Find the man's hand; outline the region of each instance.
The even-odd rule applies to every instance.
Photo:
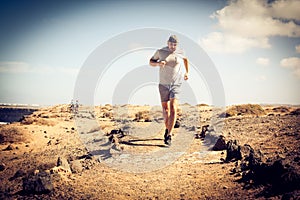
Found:
[[[188,78],[188,73],[185,73],[184,76],[184,80],[188,80],[189,76]]]
[[[160,61],[159,64],[160,67],[165,67],[166,63],[166,61]]]

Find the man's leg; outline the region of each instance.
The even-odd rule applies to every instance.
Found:
[[[178,100],[176,98],[172,98],[171,100],[170,98],[170,113],[168,119],[168,124],[167,128],[168,130],[168,134],[171,135],[176,121],[177,113]]]
[[[169,122],[168,122],[170,114],[169,103],[167,102],[162,102],[162,108],[163,116],[165,124],[166,129],[168,129],[168,126]]]

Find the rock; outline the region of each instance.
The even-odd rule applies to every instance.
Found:
[[[300,161],[300,157],[298,156],[294,158],[294,162],[299,162]]]
[[[120,129],[114,129],[113,131],[112,129],[109,135],[118,134],[123,134],[123,131]]]
[[[174,127],[175,128],[179,128],[180,126],[181,125],[179,120],[176,120]]]
[[[279,158],[278,156],[274,162],[271,158],[266,159],[260,151],[255,150],[249,145],[245,144],[244,146],[240,147],[236,141],[231,140],[227,144],[227,154],[226,161],[232,161],[232,159],[241,160],[240,162],[236,162],[235,167],[231,170],[232,174],[242,174],[240,181],[245,183],[247,187],[254,185],[263,185],[269,187],[270,194],[275,195],[283,194],[289,192],[296,191],[300,189],[300,175],[296,168],[292,167],[289,160],[285,160],[285,158]],[[284,199],[289,199],[289,195],[295,192],[285,195]]]
[[[14,180],[20,177],[22,177],[26,175],[26,172],[24,170],[20,169],[14,174],[14,176],[8,179],[11,181]]]
[[[241,150],[241,146],[237,144],[239,143],[235,140],[234,141],[230,140],[229,142],[228,140],[226,151],[227,149],[226,154],[227,152],[226,159],[224,159],[228,162],[232,161],[232,160],[236,161],[234,160],[241,160],[242,158]]]
[[[83,170],[82,164],[81,164],[80,160],[75,160],[71,162],[70,165],[70,166],[72,173],[81,173]]]
[[[65,170],[71,172],[71,169],[69,164],[66,158],[62,157],[58,157],[57,163],[57,167],[61,167]]]
[[[201,127],[203,128],[202,129],[200,134],[200,138],[203,138],[204,139],[206,135],[206,133],[208,130],[209,125],[205,125]]]
[[[77,157],[72,160],[74,160],[79,159],[77,160],[86,159],[92,160],[93,159],[93,155],[91,154],[84,154],[86,155],[78,156]]]
[[[123,131],[120,129],[116,129],[114,130],[110,130],[112,131],[108,134],[107,135],[110,142],[114,143],[118,143],[119,139],[123,138],[125,135],[124,131]]]
[[[6,164],[2,163],[0,165],[0,171],[4,171],[6,166],[4,165]]]
[[[119,144],[119,139],[116,135],[112,135],[111,139],[110,137],[112,143]]]
[[[290,115],[300,115],[300,108],[299,108],[295,110],[291,112],[290,111]]]
[[[54,188],[53,185],[50,174],[46,172],[39,172],[36,174],[31,174],[23,179],[23,192],[27,194],[43,194],[52,192]]]
[[[10,151],[15,149],[13,145],[11,144],[10,144],[3,150],[6,151]]]
[[[273,190],[277,191],[288,192],[295,190],[299,190],[300,188],[300,174],[295,170],[289,170],[286,172],[282,173],[282,171],[278,173],[277,173],[280,177],[279,181],[274,181],[273,186]]]
[[[224,135],[223,137],[221,134],[217,141],[215,145],[213,146],[212,150],[217,151],[226,150],[227,148],[225,139]]]
[[[282,196],[281,200],[298,200],[300,196],[300,191],[292,191],[294,192],[287,193]]]
[[[190,129],[190,131],[196,131],[196,127],[194,126],[193,125]]]
[[[251,148],[248,156],[245,157],[245,161],[246,159],[249,163],[249,165],[250,169],[255,168],[260,168],[258,167],[262,166],[263,162],[263,155],[260,151],[256,151],[250,147]]]

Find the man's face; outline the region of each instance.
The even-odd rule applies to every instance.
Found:
[[[177,47],[177,43],[169,42],[168,43],[168,47],[171,52],[174,52],[175,51]]]

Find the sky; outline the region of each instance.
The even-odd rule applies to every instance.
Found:
[[[181,102],[195,104],[199,103],[214,104],[213,96],[214,90],[208,82],[221,81],[226,105],[251,103],[270,104],[300,104],[300,21],[300,0],[245,0],[161,1],[102,1],[88,0],[43,1],[33,0],[24,1],[10,0],[0,0],[0,103],[9,103],[51,105],[69,103],[74,97],[79,75],[83,73],[84,66],[99,47],[131,31],[152,28],[160,29],[171,33],[179,33],[199,46],[207,57],[212,61],[213,66],[208,65],[204,62],[202,67],[212,67],[217,71],[218,75],[214,77],[209,77],[204,73],[197,71],[198,66],[191,61],[190,79],[184,84]],[[109,66],[102,66],[107,70],[97,78],[94,94],[94,104],[115,103],[114,96],[118,86],[124,78],[136,73],[142,77],[150,77],[150,68],[158,75],[158,70],[148,65],[149,58],[154,54],[156,48],[165,47],[168,35],[161,35],[161,44],[156,43],[151,46],[151,35],[147,35],[150,46],[139,46],[139,44],[132,44],[133,51],[127,51],[112,60]],[[144,104],[160,104],[156,78],[152,83],[143,84],[129,92],[126,101],[117,103]],[[182,42],[181,46],[187,53],[194,50]],[[108,53],[118,52],[115,46],[110,48],[106,47]],[[98,55],[98,63],[105,59],[105,54]],[[144,74],[134,70],[139,68],[146,69]],[[183,91],[193,91],[191,95]],[[126,81],[121,84],[126,86]],[[83,99],[78,101],[84,103]]]

